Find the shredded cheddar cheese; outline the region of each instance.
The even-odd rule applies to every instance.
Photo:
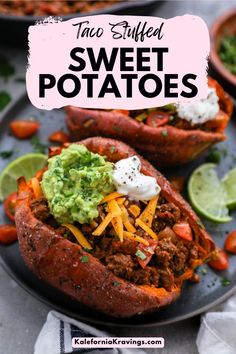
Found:
[[[129,210],[134,217],[137,218],[140,214],[140,209],[137,205],[133,204],[129,207]]]
[[[147,246],[149,246],[149,242],[143,238],[139,236],[135,235],[134,234],[130,232],[124,231],[124,237],[138,242],[143,244]]]
[[[148,235],[150,235],[153,239],[157,241],[158,239],[157,235],[156,235],[152,229],[139,218],[137,219],[136,220],[136,225],[140,226],[144,231],[148,233]]]
[[[96,229],[95,228],[99,225],[98,224],[94,219],[90,224],[92,228]]]
[[[117,192],[113,192],[103,198],[99,204],[103,204],[107,202],[113,200],[111,199],[115,199],[123,196],[119,193]]]
[[[35,197],[38,198],[42,196],[43,195],[41,187],[39,181],[36,177],[33,177],[31,180],[31,184]]]
[[[92,249],[92,247],[83,234],[78,228],[71,224],[65,224],[61,225],[69,229],[73,235],[74,235],[78,242],[83,248]]]
[[[121,213],[122,220],[127,231],[132,232],[130,233],[134,233],[136,232],[136,228],[131,224],[128,217],[128,213],[126,208],[123,205],[121,206],[122,214]]]
[[[118,198],[117,201],[118,205],[120,205],[124,204],[124,203],[126,199],[127,198],[122,197],[120,198]]]
[[[108,208],[110,212],[114,217],[120,215],[121,215],[121,210],[116,200],[112,199],[114,200],[110,200],[108,203]]]
[[[124,222],[124,227],[125,225],[126,230],[132,233],[135,233],[136,232],[136,228],[128,221],[126,222]]]
[[[154,218],[157,205],[159,195],[150,200],[148,204],[140,216],[140,220],[142,220],[150,229],[152,225],[152,223]]]
[[[100,236],[104,231],[108,225],[111,221],[113,217],[112,213],[108,213],[106,216],[97,228],[93,231],[92,235],[96,236]]]
[[[113,227],[121,242],[123,242],[123,233],[124,233],[122,220],[121,215],[119,215],[115,217],[111,220],[112,224]]]
[[[133,203],[129,208],[126,198],[117,192],[114,192],[104,197],[100,204],[108,203],[105,209],[107,213],[104,219],[103,219],[99,225],[94,219],[90,224],[94,229],[92,233],[93,236],[101,236],[111,222],[114,231],[122,243],[125,237],[148,246],[149,244],[148,240],[140,236],[136,235],[137,230],[135,226],[136,225],[146,232],[149,236],[155,240],[159,239],[151,228],[158,200],[158,196],[150,200],[142,213],[139,206]],[[63,226],[68,227],[75,236],[80,244],[84,247],[91,249],[91,246],[80,231],[72,225],[68,224]],[[129,216],[128,208],[133,217]],[[133,225],[134,221],[135,225]]]
[[[122,205],[121,207],[121,211],[122,213],[121,214],[123,223],[127,222],[128,220],[128,213],[126,208],[124,208],[126,207]]]

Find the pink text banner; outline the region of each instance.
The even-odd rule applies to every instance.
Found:
[[[33,105],[41,109],[49,110],[71,105],[87,108],[120,109],[140,109],[161,106],[174,102],[183,102],[204,99],[207,95],[207,63],[210,47],[209,34],[206,24],[200,17],[188,15],[167,19],[155,17],[133,16],[100,15],[76,18],[63,22],[57,19],[49,18],[29,28],[29,55],[26,79],[28,95]]]

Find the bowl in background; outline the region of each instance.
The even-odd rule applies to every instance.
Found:
[[[236,75],[233,74],[225,67],[218,54],[219,47],[222,40],[225,35],[229,35],[236,34],[236,8],[234,8],[225,13],[221,17],[217,18],[210,29],[211,46],[210,59],[210,73],[223,85],[224,89],[236,99]]]
[[[30,25],[34,25],[37,20],[42,20],[48,16],[18,16],[13,14],[11,15],[0,14],[0,44],[12,45],[20,47],[27,47],[28,43],[28,29]],[[114,3],[114,5],[89,12],[77,13],[73,13],[64,15],[56,16],[61,18],[65,20],[71,19],[76,17],[89,16],[103,14],[131,15],[149,15],[153,10],[157,6],[161,4],[161,2],[154,0],[142,0],[144,1],[136,0],[128,0],[118,3]]]

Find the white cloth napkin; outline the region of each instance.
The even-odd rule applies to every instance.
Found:
[[[199,354],[236,354],[236,293],[229,300],[224,303],[219,307],[213,311],[207,313],[202,316],[200,329],[198,334],[196,343],[198,348]]]
[[[96,329],[88,325],[70,318],[55,311],[50,311],[48,314],[47,319],[39,334],[39,335],[35,344],[34,354],[60,354],[64,353],[69,354],[69,353],[90,354],[145,354],[145,352],[139,349],[87,349],[81,348],[77,349],[73,349],[71,343],[73,337],[110,337],[110,334]]]
[[[81,349],[72,349],[71,342],[72,337],[87,337],[91,336],[96,337],[107,337],[111,336],[110,334],[96,329],[90,326],[61,314],[55,311],[50,311],[47,317],[47,319],[39,335],[35,344],[34,354],[60,354],[64,353],[95,354],[145,354],[145,352],[139,349]],[[196,343],[198,348],[199,354],[236,354],[236,293],[227,301],[216,309],[203,315],[201,320],[201,324]],[[169,330],[167,326],[165,330]]]

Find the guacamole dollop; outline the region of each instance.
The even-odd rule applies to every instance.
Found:
[[[89,223],[98,216],[97,206],[104,196],[115,190],[112,178],[112,173],[113,167],[112,163],[106,161],[104,157],[91,152],[83,145],[72,144],[67,148],[62,150],[61,154],[53,157],[48,160],[48,170],[44,173],[41,184],[44,195],[48,201],[50,210],[52,214],[59,223],[71,223],[75,222],[84,223]]]

